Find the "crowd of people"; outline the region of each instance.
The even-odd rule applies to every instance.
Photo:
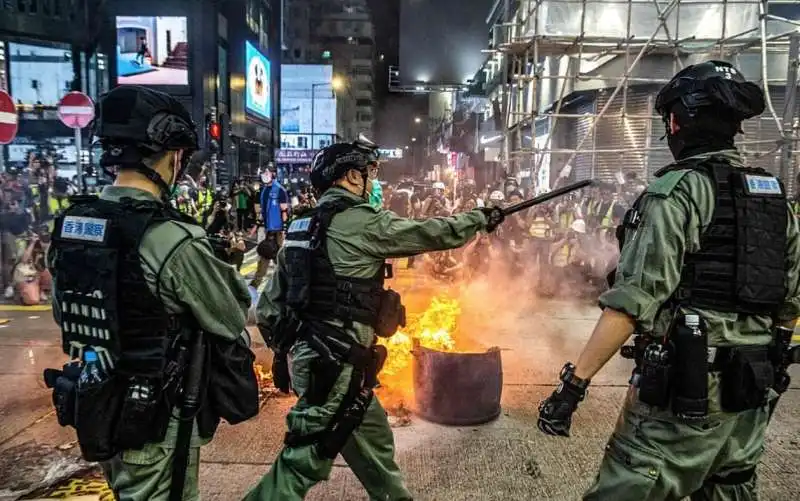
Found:
[[[537,292],[544,296],[585,295],[590,297],[606,286],[606,277],[612,270],[619,252],[614,230],[621,222],[627,210],[644,187],[633,174],[623,183],[605,183],[562,197],[511,216],[509,221],[494,233],[479,235],[463,249],[433,253],[422,256],[422,268],[434,277],[448,281],[468,279],[489,273],[506,273],[513,277],[522,274],[534,278]],[[512,177],[479,191],[472,180],[465,180],[454,190],[449,190],[443,182],[434,182],[428,187],[410,182],[402,182],[386,188],[386,207],[403,216],[417,218],[444,216],[485,206],[506,206],[515,204],[534,195],[520,187],[516,179]],[[409,259],[409,267],[418,266],[414,259]]]
[[[52,156],[42,152],[30,152],[27,164],[21,168],[9,168],[0,174],[0,275],[5,299],[18,301],[26,305],[30,305],[48,301],[51,287],[51,277],[45,265],[45,256],[55,216],[69,205],[69,197],[79,191],[71,180],[56,175],[56,166]]]
[[[617,246],[613,231],[642,185],[633,176],[624,184],[604,184],[540,205],[511,217],[510,223],[491,235],[480,235],[462,250],[433,253],[407,262],[410,267],[419,266],[434,277],[444,280],[466,279],[496,270],[509,273],[530,272],[537,282],[537,290],[543,295],[597,293],[615,260]],[[259,287],[283,242],[283,233],[290,220],[316,204],[315,194],[306,180],[285,177],[279,180],[274,164],[267,164],[258,176],[237,178],[230,186],[214,188],[202,173],[195,179],[185,176],[172,199],[175,208],[204,227],[212,239],[218,256],[241,269],[246,251],[256,247],[259,266],[250,284]],[[74,182],[57,176],[54,162],[47,155],[31,154],[27,168],[1,174],[0,251],[5,299],[28,305],[49,301],[50,279],[44,259],[54,218],[69,204],[69,197],[79,191]],[[404,217],[419,218],[443,216],[486,206],[514,204],[534,194],[520,187],[516,179],[511,177],[479,190],[474,181],[465,179],[454,190],[441,182],[423,183],[406,180],[390,184],[375,182],[370,201],[374,206],[387,208]],[[88,189],[93,192],[97,187],[93,184]]]

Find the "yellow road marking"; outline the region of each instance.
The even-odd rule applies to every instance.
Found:
[[[51,305],[35,305],[29,306],[8,304],[0,305],[0,311],[13,311],[15,312],[20,311],[47,311],[51,310]]]

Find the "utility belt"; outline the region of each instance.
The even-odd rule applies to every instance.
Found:
[[[101,381],[83,387],[77,384],[83,368],[83,363],[74,362],[64,365],[62,370],[47,369],[43,372],[47,387],[53,389],[52,397],[59,425],[75,427],[83,458],[88,461],[107,461],[124,450],[144,448],[145,444],[164,440],[173,406],[177,401],[187,360],[186,349],[180,347],[174,360],[169,361],[163,376],[154,378],[124,376],[111,370]]]
[[[688,419],[701,419],[708,414],[708,376],[710,372],[720,373],[720,405],[724,412],[738,412],[763,407],[767,402],[770,388],[782,393],[788,386],[788,365],[800,358],[796,348],[790,350],[787,343],[780,342],[778,331],[772,344],[767,345],[726,347],[708,347],[706,334],[703,330],[693,332],[680,322],[675,322],[675,326],[664,339],[637,334],[633,346],[625,346],[621,351],[621,356],[637,361],[630,383],[639,388],[639,398],[643,403],[665,409],[670,408],[675,415]]]
[[[290,432],[285,435],[284,443],[289,447],[302,447],[315,444],[317,454],[322,458],[333,459],[340,453],[348,439],[361,423],[372,401],[374,388],[378,385],[378,374],[382,368],[387,356],[386,347],[375,344],[367,348],[355,342],[338,329],[322,322],[306,322],[300,335],[319,356],[312,361],[310,384],[304,397],[310,406],[322,406],[327,401],[346,363],[353,367],[348,389],[336,411],[324,430],[306,435]]]

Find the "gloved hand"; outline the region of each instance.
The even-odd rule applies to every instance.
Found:
[[[271,369],[272,373],[274,386],[282,392],[288,394],[291,389],[291,380],[289,370],[287,355],[286,353],[274,353],[274,355]]]
[[[486,231],[489,233],[493,232],[504,220],[505,216],[502,210],[498,207],[485,207],[477,209],[484,214],[487,220]]]
[[[539,409],[538,427],[543,432],[550,435],[570,437],[571,418],[578,405],[585,397],[590,381],[577,378],[574,374],[575,366],[569,362],[562,369],[560,376],[561,382],[555,391],[548,398],[541,402]]]

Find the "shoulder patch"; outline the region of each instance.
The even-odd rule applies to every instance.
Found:
[[[778,179],[773,176],[767,175],[744,174],[745,186],[747,193],[751,195],[782,195],[783,191]]]
[[[60,237],[66,239],[87,241],[101,243],[105,241],[108,222],[106,219],[90,217],[70,216],[65,216],[61,228]]]
[[[668,197],[683,177],[693,170],[689,169],[678,170],[670,171],[659,177],[649,184],[646,190],[646,193],[664,197]]]
[[[308,230],[312,218],[308,218],[296,219],[290,225],[286,233],[293,233],[304,232]]]

